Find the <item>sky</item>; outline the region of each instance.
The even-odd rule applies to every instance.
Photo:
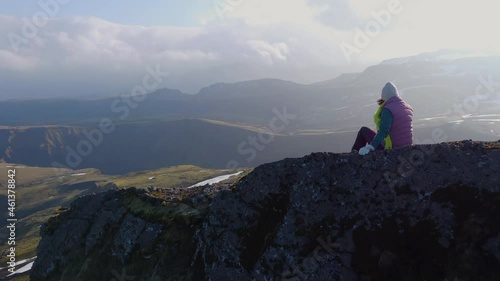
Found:
[[[500,2],[492,0],[461,1],[443,0],[271,0],[169,0],[165,1],[101,0],[58,0],[16,1],[0,0],[0,99],[59,97],[94,97],[126,93],[142,82],[148,67],[168,74],[158,86],[178,89],[194,95],[201,88],[217,82],[233,82],[264,78],[278,78],[306,84],[331,79],[342,73],[362,71],[366,67],[391,58],[408,56],[445,49],[476,50],[480,53],[496,53],[500,45],[498,34]]]

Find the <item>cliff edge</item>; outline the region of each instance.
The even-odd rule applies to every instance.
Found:
[[[134,189],[118,190],[82,197],[73,203],[70,210],[50,220],[41,228],[42,240],[38,249],[38,256],[31,273],[31,280],[294,280],[385,280],[457,280],[500,280],[500,142],[482,142],[464,141],[431,145],[421,145],[387,151],[379,151],[366,156],[350,154],[315,153],[302,158],[284,160],[260,166],[233,186],[223,186],[219,189],[200,187],[199,192],[168,201],[164,200],[161,193],[152,194]]]

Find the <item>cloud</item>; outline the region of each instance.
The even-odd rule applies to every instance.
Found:
[[[376,63],[384,59],[415,54],[445,48],[474,48],[499,45],[497,31],[500,21],[495,15],[496,10],[487,4],[487,0],[480,0],[476,3],[445,0],[438,2],[427,0],[416,1],[400,0],[403,9],[400,14],[392,16],[389,24],[354,55],[351,64],[346,60],[340,47],[344,43],[354,45],[357,32],[374,19],[373,14],[387,8],[391,0],[329,0],[251,0],[232,1],[220,0],[233,4],[220,18],[213,7],[200,17],[200,24],[192,27],[123,25],[92,17],[55,18],[48,21],[46,25],[38,29],[34,38],[24,39],[17,53],[9,41],[8,34],[16,34],[22,39],[25,21],[19,17],[0,15],[0,51],[0,83],[9,90],[9,94],[32,96],[60,95],[117,94],[128,90],[141,80],[147,66],[159,65],[171,75],[162,86],[175,88],[194,93],[207,84],[270,77],[308,83],[329,79],[342,72],[360,71],[368,64]]]
[[[258,54],[270,64],[276,61],[287,61],[287,54],[289,50],[287,44],[282,42],[273,44],[264,41],[258,40],[250,40],[247,42],[249,46],[255,50]]]
[[[316,17],[320,22],[324,24],[340,30],[352,30],[352,29],[360,26],[363,22],[351,7],[350,5],[350,1],[346,0],[308,0],[309,4],[315,9],[316,13]]]
[[[14,71],[25,72],[30,72],[37,69],[41,63],[40,59],[31,57],[21,56],[10,51],[6,50],[0,50],[0,69],[5,69]]]
[[[222,18],[220,10],[214,9],[214,13],[210,14],[209,20],[214,20],[239,19],[250,25],[264,25],[289,24],[300,26],[309,26],[318,25],[314,18],[315,12],[309,5],[307,0],[275,0],[271,1],[261,0],[214,0],[214,2],[221,2],[226,3],[227,8],[223,10]]]
[[[86,95],[83,89],[94,94],[115,94],[119,91],[123,91],[141,81],[146,66],[159,64],[165,72],[172,73],[172,77],[161,86],[177,88],[194,93],[200,88],[216,82],[263,78],[266,76],[308,82],[331,78],[330,73],[301,75],[301,67],[323,64],[328,61],[332,62],[340,56],[334,40],[296,26],[283,24],[262,25],[258,24],[251,24],[240,18],[228,18],[222,23],[216,20],[211,21],[196,27],[185,27],[163,26],[150,27],[117,24],[93,17],[75,17],[63,19],[53,19],[24,44],[19,45],[19,52],[15,53],[8,40],[0,41],[0,72],[17,71],[25,72],[2,83],[10,83],[11,93],[28,95]],[[0,34],[15,33],[22,37],[23,19],[0,15],[0,20],[8,24],[0,24]],[[33,92],[15,84],[27,79],[31,81]],[[220,70],[207,75],[211,68]],[[201,75],[206,75],[213,79],[209,81]],[[192,73],[191,79],[185,79]],[[215,72],[221,75],[214,77]],[[307,76],[316,78],[301,78]]]

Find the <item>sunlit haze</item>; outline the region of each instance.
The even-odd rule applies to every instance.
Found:
[[[141,80],[146,66],[160,65],[162,70],[170,74],[162,86],[195,94],[201,88],[217,82],[232,82],[263,78],[278,78],[306,84],[334,78],[341,73],[361,71],[366,67],[390,58],[408,56],[445,49],[457,50],[475,56],[496,54],[500,45],[497,28],[500,24],[497,1],[485,0],[471,1],[351,0],[347,1],[305,0],[249,0],[143,1],[93,1],[44,0],[38,1],[1,1],[0,6],[0,31],[3,35],[0,44],[0,82],[4,90],[0,99],[32,97],[119,95]]]

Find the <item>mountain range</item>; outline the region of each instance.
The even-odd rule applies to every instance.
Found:
[[[162,89],[140,97],[125,95],[118,97],[88,100],[70,99],[9,100],[0,102],[0,156],[4,161],[39,166],[61,165],[72,168],[98,168],[108,173],[124,173],[143,168],[151,169],[170,165],[191,164],[214,168],[226,168],[230,166],[253,166],[287,157],[299,157],[314,151],[348,152],[360,126],[373,126],[373,113],[377,110],[376,102],[382,87],[389,80],[398,86],[402,96],[415,110],[414,126],[416,143],[438,142],[433,136],[439,132],[441,141],[472,139],[489,141],[500,139],[500,92],[498,88],[500,84],[500,57],[457,57],[446,51],[384,61],[359,73],[345,73],[334,79],[308,85],[275,79],[254,80],[235,83],[217,83],[204,88],[194,95],[171,89]],[[88,135],[101,130],[102,142],[92,142]],[[66,160],[71,151],[76,151],[80,159]],[[103,132],[100,125],[104,122],[112,128],[110,133]]]

